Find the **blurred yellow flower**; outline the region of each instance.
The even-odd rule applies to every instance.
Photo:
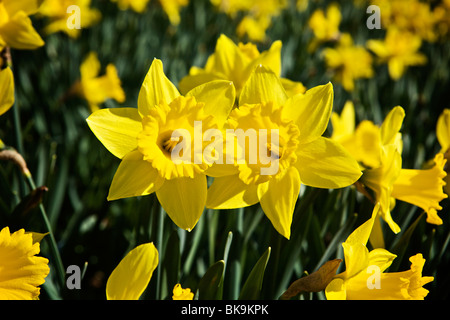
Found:
[[[375,248],[369,252],[366,246],[373,227],[375,220],[378,216],[379,205],[376,205],[371,218],[356,229],[347,239],[342,245],[343,247],[346,270],[335,276],[325,289],[325,293],[328,300],[423,300],[427,295],[429,291],[422,287],[435,279],[432,277],[423,277],[422,272],[425,260],[420,253],[413,256],[409,259],[411,263],[411,269],[406,271],[389,273],[384,272],[392,263],[397,256],[384,249],[380,248]]]
[[[97,9],[90,7],[91,3],[91,0],[44,0],[39,11],[41,15],[49,19],[49,22],[44,29],[45,34],[50,34],[62,31],[72,38],[78,38],[83,28],[89,27],[97,23],[101,18],[101,12]],[[70,24],[71,20],[80,22],[80,29]],[[76,6],[80,9],[77,11],[67,12],[69,7]],[[79,14],[79,17],[75,16]]]
[[[157,250],[153,243],[145,243],[136,247],[126,254],[126,255],[115,268],[109,277],[106,286],[106,294],[107,300],[138,300],[150,282],[153,272],[157,268],[159,261],[159,255]]]
[[[235,100],[235,89],[229,81],[220,80],[207,83],[194,89],[183,97],[164,74],[162,61],[154,59],[140,90],[138,100],[138,108],[112,108],[97,110],[87,119],[88,125],[97,137],[111,153],[122,160],[114,176],[108,196],[108,200],[147,195],[155,192],[162,206],[176,225],[185,230],[192,230],[203,212],[206,201],[207,183],[205,171],[211,164],[202,155],[194,154],[188,162],[172,160],[172,152],[182,145],[182,152],[187,148],[196,152],[194,141],[196,134],[201,138],[207,129],[222,129]],[[191,140],[184,140],[184,135],[176,140],[173,134],[182,130],[189,132]],[[201,121],[201,127],[195,126],[195,121]]]
[[[393,26],[388,29],[384,40],[376,40],[372,39],[367,41],[367,47],[377,55],[380,63],[387,63],[390,76],[392,79],[397,80],[403,75],[408,67],[413,66],[423,65],[427,63],[427,57],[423,54],[419,52],[422,42],[420,37],[412,33],[405,31],[401,31]]]
[[[181,8],[187,6],[189,2],[189,0],[159,0],[160,3],[163,9],[166,13],[172,25],[177,26],[180,22],[180,12]]]
[[[266,31],[271,25],[272,18],[278,16],[283,9],[287,8],[289,2],[285,0],[267,0],[263,1],[255,0],[246,0],[242,1],[238,0],[211,0],[211,3],[217,7],[220,11],[224,12],[234,19],[238,14],[244,15],[238,26],[236,31],[238,36],[242,38],[247,35],[250,41],[263,42],[266,38]]]
[[[333,89],[331,83],[310,89],[303,94],[302,93],[289,97],[283,87],[279,78],[274,72],[260,65],[254,71],[245,85],[239,98],[239,106],[230,113],[228,126],[235,131],[254,132],[259,145],[265,140],[270,162],[263,161],[263,156],[250,147],[249,143],[240,146],[245,152],[245,161],[237,162],[235,172],[215,178],[208,191],[207,207],[215,209],[229,209],[249,206],[259,202],[269,220],[279,233],[289,239],[293,212],[298,196],[301,183],[317,188],[341,188],[354,183],[361,175],[357,162],[337,143],[322,136],[328,124],[333,102]],[[278,131],[278,141],[275,140],[273,130]]]
[[[231,39],[222,34],[217,41],[214,54],[210,55],[204,68],[194,67],[190,69],[189,74],[182,79],[179,84],[180,91],[184,93],[199,85],[212,80],[222,79],[232,81],[236,89],[237,96],[238,98],[242,89],[254,68],[260,64],[271,70],[277,75],[281,75],[281,49],[282,45],[281,41],[275,41],[268,50],[260,53],[255,45],[251,43],[244,44],[240,42],[237,46]],[[282,82],[289,95],[293,95],[300,92],[305,92],[305,88],[301,83],[282,78]]]
[[[421,38],[422,40],[432,42],[437,39],[437,16],[433,11],[429,2],[416,0],[372,0],[371,3],[380,7],[382,27],[387,28],[394,27],[402,31],[410,32]]]
[[[194,296],[194,295],[189,288],[183,289],[180,284],[176,284],[173,290],[173,294],[172,299],[175,300],[192,300]]]
[[[334,77],[337,82],[341,83],[345,90],[349,91],[353,91],[354,87],[354,80],[362,78],[369,78],[373,77],[372,60],[371,54],[363,47],[354,45],[351,36],[348,34],[343,34],[340,39],[336,48],[325,48],[323,52],[324,58],[328,67],[332,69],[334,73]]]
[[[106,74],[102,76],[98,76],[101,68],[96,52],[90,52],[86,58],[82,63],[80,67],[81,80],[75,84],[75,87],[74,91],[79,95],[83,97],[88,101],[91,112],[93,112],[99,109],[99,105],[109,99],[113,99],[120,103],[125,102],[125,94],[121,86],[121,82],[118,76],[116,68],[113,64],[108,64],[106,67]]]
[[[311,52],[315,51],[320,44],[325,42],[338,40],[340,36],[339,26],[342,18],[339,6],[334,2],[327,7],[326,12],[322,9],[316,9],[311,15],[308,21],[308,25],[314,34],[314,38],[308,47],[308,51]]]
[[[150,0],[111,0],[112,2],[116,2],[120,10],[126,10],[130,8],[136,12],[138,13],[142,13],[146,10],[147,5]]]
[[[0,68],[0,115],[4,114],[7,111],[11,108],[14,103],[14,80],[12,70],[8,67],[2,70]]]
[[[29,16],[35,14],[39,8],[39,0],[26,0],[18,2],[17,0],[0,0],[0,53],[6,46],[16,49],[35,49],[44,45],[44,41],[42,39],[33,27],[32,22]]]
[[[35,242],[31,233],[26,233],[23,228],[11,234],[7,226],[0,231],[0,300],[34,300],[38,299],[40,292],[39,286],[43,284],[50,270],[48,266],[48,259],[42,257],[36,256],[40,251],[40,246],[39,242]]]

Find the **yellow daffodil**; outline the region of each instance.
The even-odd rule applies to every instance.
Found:
[[[334,3],[327,7],[326,12],[322,9],[316,9],[312,14],[308,22],[308,26],[312,31],[314,35],[314,39],[310,44],[307,51],[311,52],[315,51],[320,44],[325,42],[338,40],[340,36],[339,26],[342,18],[339,6]]]
[[[427,222],[434,224],[442,224],[442,220],[437,216],[437,210],[443,209],[439,204],[446,196],[443,191],[445,173],[444,169],[446,161],[441,153],[435,156],[431,169],[403,169],[401,154],[403,148],[400,130],[405,116],[404,110],[399,106],[392,109],[387,116],[380,127],[367,120],[362,121],[354,130],[355,118],[353,104],[347,102],[340,117],[336,113],[331,116],[333,128],[338,129],[333,134],[331,138],[339,142],[360,164],[363,171],[361,182],[375,193],[375,201],[381,204],[380,214],[390,227],[393,232],[398,233],[400,229],[391,216],[391,211],[395,203],[395,199],[407,202],[421,208],[427,212]],[[377,233],[374,238],[381,242],[381,236]]]
[[[63,32],[72,38],[78,38],[83,28],[87,28],[97,23],[101,18],[101,12],[97,9],[91,7],[91,0],[44,0],[39,11],[41,15],[49,19],[49,22],[44,29],[45,34],[51,34],[59,32]],[[68,12],[68,8],[75,8],[72,12]],[[79,21],[79,27],[77,24]]]
[[[422,272],[425,260],[420,253],[410,258],[411,265],[411,269],[406,271],[389,273],[384,271],[391,265],[396,256],[385,249],[377,248],[369,251],[366,246],[375,221],[378,216],[379,205],[376,205],[371,218],[355,230],[346,240],[342,245],[343,247],[346,270],[335,276],[325,289],[325,293],[328,300],[423,300],[429,292],[423,286],[435,279],[432,277],[423,277]]]
[[[175,300],[192,300],[194,296],[194,295],[189,288],[183,289],[180,284],[176,284],[173,290],[173,294],[172,299]]]
[[[354,183],[361,175],[357,162],[337,143],[322,136],[328,124],[333,102],[333,89],[331,83],[313,88],[304,93],[289,98],[276,74],[263,66],[258,66],[245,84],[239,99],[239,106],[231,112],[227,126],[236,132],[240,130],[246,133],[253,132],[259,144],[267,142],[258,154],[254,148],[250,148],[249,143],[241,144],[241,149],[245,151],[245,161],[237,162],[234,174],[216,177],[208,190],[207,207],[218,209],[245,207],[259,202],[275,229],[284,237],[289,238],[293,212],[299,192],[301,182],[309,186],[323,188],[341,188]],[[264,161],[264,148],[270,156],[270,162]],[[278,143],[273,133],[269,136],[268,131],[278,133]]]
[[[146,10],[147,5],[150,0],[111,0],[112,2],[116,2],[120,10],[126,10],[130,8],[134,11],[138,13],[142,13]]]
[[[159,261],[159,255],[157,250],[153,243],[146,243],[138,246],[130,251],[120,262],[110,275],[107,282],[106,289],[106,294],[107,300],[138,300],[150,282],[153,272],[157,268]]]
[[[383,146],[392,143],[396,145],[399,151],[403,149],[400,130],[405,114],[404,110],[399,106],[392,109],[380,126],[375,125],[372,121],[366,120],[361,121],[355,128],[355,114],[353,102],[349,101],[345,104],[340,116],[336,113],[332,113],[331,118],[333,129],[332,139],[337,141],[349,151],[352,156],[360,163],[362,168],[378,168],[381,164],[381,155]]]
[[[177,26],[180,22],[180,12],[181,8],[187,6],[189,2],[189,0],[159,0],[160,3],[163,9],[167,15],[172,25]]]
[[[80,67],[80,71],[81,77],[80,81],[75,84],[72,92],[75,93],[84,98],[88,101],[91,112],[93,112],[99,109],[99,105],[109,99],[113,99],[120,103],[125,102],[125,94],[121,86],[121,82],[118,76],[116,68],[113,64],[108,64],[106,67],[106,74],[102,76],[99,76],[101,66],[96,53],[91,51],[82,63]]]
[[[210,129],[221,130],[235,101],[235,89],[229,81],[212,81],[196,88],[182,97],[176,88],[164,74],[161,60],[154,59],[140,90],[138,100],[138,108],[124,108],[102,109],[95,112],[87,119],[89,126],[96,136],[111,153],[122,160],[114,176],[108,195],[108,200],[145,195],[155,192],[162,206],[176,225],[183,229],[190,230],[195,226],[203,211],[206,202],[207,180],[204,172],[212,163],[197,153],[198,146],[203,149],[202,141],[198,144],[193,139],[202,138],[204,133]],[[189,161],[173,160],[173,151],[182,146],[181,152],[185,152],[185,147],[196,152]],[[181,130],[190,133],[190,137],[184,135],[178,137],[173,135]],[[197,120],[202,126],[195,126]]]
[[[4,47],[10,47],[16,49],[35,49],[44,45],[44,41],[42,39],[33,27],[32,22],[29,16],[35,14],[39,8],[39,0],[26,0],[22,1],[12,0],[0,0],[0,51],[2,51]]]
[[[384,40],[376,40],[372,39],[367,41],[367,47],[378,56],[380,63],[387,63],[390,76],[392,79],[397,80],[402,76],[408,67],[426,64],[428,58],[423,54],[419,52],[422,42],[420,37],[407,31],[401,31],[395,27],[389,27]]]
[[[40,292],[39,286],[43,284],[50,270],[48,266],[48,259],[36,255],[40,253],[40,246],[39,242],[34,242],[32,233],[26,233],[23,228],[11,234],[7,226],[0,231],[0,300],[34,300],[38,299]]]
[[[432,42],[436,40],[437,38],[436,26],[438,21],[437,17],[431,8],[430,3],[424,1],[414,0],[372,0],[371,3],[380,7],[382,26],[387,28],[394,26],[401,30],[411,32],[418,36],[423,40]]]
[[[14,82],[12,70],[7,66],[6,68],[0,71],[0,115],[4,114],[7,111],[11,108],[14,103]]]
[[[208,59],[204,68],[192,67],[188,76],[184,77],[179,83],[180,91],[184,93],[199,85],[209,81],[219,79],[232,81],[236,89],[238,98],[241,91],[249,77],[252,71],[257,65],[261,64],[273,71],[277,75],[281,75],[281,49],[282,45],[281,41],[275,41],[271,46],[269,50],[260,53],[255,45],[251,43],[244,44],[240,42],[237,46],[231,39],[222,34],[217,41],[214,53]],[[304,86],[300,83],[291,81],[283,78],[282,82],[289,95],[305,91]]]
[[[265,0],[267,1],[249,0],[242,1],[236,0],[210,0],[220,11],[227,13],[230,17],[234,18],[239,15],[244,15],[238,26],[236,31],[238,36],[241,37],[247,36],[252,41],[261,42],[266,39],[266,30],[270,27],[272,18],[278,16],[283,9],[287,8],[289,2],[285,0]]]
[[[362,78],[371,78],[374,73],[372,67],[372,55],[363,47],[354,45],[351,36],[348,34],[343,34],[340,39],[336,48],[328,48],[324,49],[323,53],[327,66],[333,70],[336,81],[342,84],[345,90],[349,91],[353,91],[354,87],[354,80]]]

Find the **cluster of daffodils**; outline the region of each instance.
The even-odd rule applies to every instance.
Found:
[[[327,44],[322,53],[327,67],[332,71],[335,80],[341,84],[346,91],[353,91],[357,80],[362,79],[372,78],[374,74],[374,69],[377,64],[387,65],[390,77],[394,80],[400,79],[409,67],[425,65],[428,59],[426,55],[420,51],[424,41],[432,43],[446,39],[448,34],[448,20],[450,4],[446,0],[432,8],[429,2],[402,0],[389,1],[381,0],[374,0],[367,3],[379,7],[380,21],[380,26],[383,30],[384,39],[368,39],[365,44],[355,44],[349,33],[340,31],[342,16],[338,4],[332,3],[326,10],[316,9],[310,17],[308,24],[314,35],[309,47],[310,52],[320,49],[321,45]]]
[[[389,282],[389,289],[371,297],[369,290],[359,297],[358,275],[373,262],[379,263],[383,272],[396,256],[383,249],[383,236],[377,226],[381,216],[396,234],[399,230],[391,215],[395,199],[406,201],[422,208],[427,212],[429,223],[438,224],[443,222],[438,216],[439,202],[447,196],[443,193],[445,160],[442,154],[435,155],[433,167],[425,170],[401,169],[402,144],[400,130],[405,113],[401,107],[394,108],[380,127],[367,120],[355,127],[354,107],[348,102],[341,116],[333,113],[333,88],[331,83],[316,86],[307,90],[300,84],[280,77],[280,42],[275,42],[269,50],[261,53],[251,44],[235,44],[223,34],[217,41],[216,50],[209,58],[204,68],[193,67],[188,75],[179,82],[180,91],[165,75],[162,62],[155,57],[144,80],[138,96],[137,107],[100,109],[91,114],[87,120],[90,128],[107,149],[121,161],[112,181],[108,196],[109,200],[147,195],[155,192],[163,209],[177,226],[189,231],[194,228],[205,208],[216,209],[242,208],[259,203],[265,214],[279,234],[289,239],[294,208],[298,199],[301,184],[315,188],[336,189],[358,184],[361,190],[370,189],[375,208],[372,218],[353,233],[344,244],[347,271],[332,280],[326,290],[328,298],[402,298],[424,298],[427,292],[422,286],[433,279],[421,276],[424,260],[420,254],[411,258],[412,268],[403,274],[387,274],[383,281]],[[323,136],[331,118],[334,130],[331,139]],[[174,297],[187,295],[179,285],[174,288]],[[372,246],[379,248],[369,252],[366,246],[370,234]]]

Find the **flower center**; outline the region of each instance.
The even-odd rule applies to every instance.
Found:
[[[298,144],[299,129],[292,121],[287,121],[281,118],[281,108],[274,107],[272,103],[265,104],[243,105],[238,109],[234,109],[230,115],[229,124],[234,129],[240,148],[245,154],[240,157],[241,162],[237,161],[239,169],[239,176],[243,182],[247,184],[254,183],[262,183],[286,169],[292,163],[296,161],[295,151]],[[249,139],[239,138],[243,135]],[[245,162],[241,161],[245,156]]]
[[[208,164],[202,158],[203,145],[201,141],[204,131],[211,128],[217,128],[216,122],[213,116],[205,115],[203,111],[203,103],[197,103],[194,97],[186,97],[180,96],[168,104],[163,103],[154,107],[147,116],[143,117],[143,130],[138,136],[138,149],[143,155],[145,160],[150,162],[163,178],[168,179],[180,177],[194,177],[195,174],[203,172],[208,168]],[[199,137],[201,142],[196,141]]]

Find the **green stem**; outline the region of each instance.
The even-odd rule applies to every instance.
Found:
[[[58,275],[58,278],[62,289],[65,285],[65,271],[57,245],[52,228],[44,207],[42,203],[39,206],[40,211],[50,237],[50,249],[55,260],[55,264]],[[32,190],[36,189],[36,185],[30,173],[29,175],[25,175],[30,188]]]

